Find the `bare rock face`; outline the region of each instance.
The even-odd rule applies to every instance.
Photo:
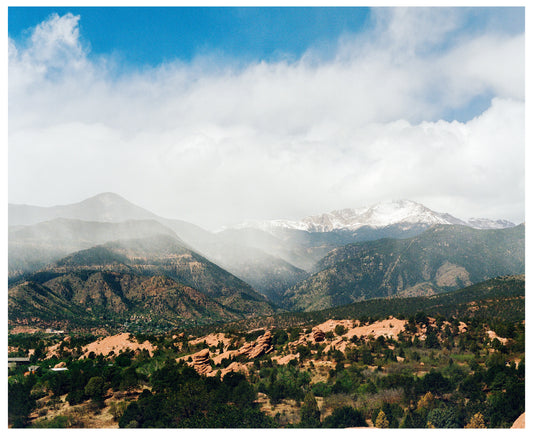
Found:
[[[321,342],[325,340],[325,333],[320,329],[315,327],[312,331],[313,336],[313,340],[316,342]]]
[[[196,371],[200,374],[205,374],[211,371],[211,366],[209,362],[209,349],[206,348],[197,353],[193,357],[193,366]]]
[[[253,343],[246,343],[238,350],[237,355],[247,355],[247,357],[254,348],[255,344],[255,342]]]
[[[266,331],[262,336],[258,337],[254,343],[248,343],[242,347],[239,351],[239,355],[246,355],[249,359],[256,358],[267,353],[272,352],[273,348],[271,344],[272,338],[270,331]]]

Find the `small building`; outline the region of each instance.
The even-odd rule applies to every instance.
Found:
[[[28,357],[8,357],[8,363],[9,367],[12,367],[12,364],[18,365],[29,364],[30,360],[30,358]]]
[[[41,367],[36,365],[33,365],[28,367],[28,371],[31,373],[35,373],[41,369]]]

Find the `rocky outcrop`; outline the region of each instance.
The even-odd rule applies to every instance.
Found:
[[[247,374],[249,370],[248,365],[241,363],[237,362],[233,362],[226,368],[221,370],[220,374],[222,378],[228,373],[233,372],[238,372],[242,373],[246,375]],[[217,372],[212,372],[208,374],[208,376],[212,376]],[[247,363],[250,364],[252,363]]]
[[[211,371],[211,367],[209,359],[209,349],[206,348],[197,353],[193,355],[192,360],[193,358],[193,366],[196,371],[200,374],[205,374]]]
[[[248,343],[243,346],[239,351],[239,355],[245,355],[249,358],[252,359],[271,352],[273,348],[271,344],[272,338],[270,331],[266,331],[262,336],[258,337],[256,341],[252,343]]]
[[[316,342],[321,342],[325,340],[325,333],[319,328],[314,327],[312,331],[313,336],[313,340]]]

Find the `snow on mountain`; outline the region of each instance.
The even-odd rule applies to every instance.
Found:
[[[516,226],[513,222],[506,220],[498,219],[500,220],[493,220],[482,218],[472,218],[467,221],[467,225],[471,226],[472,228],[481,229],[497,229],[508,228]]]
[[[344,209],[307,217],[297,221],[290,220],[246,221],[234,227],[235,229],[254,228],[269,232],[279,229],[291,229],[312,232],[327,232],[341,230],[354,231],[362,227],[382,228],[392,225],[400,225],[404,224],[407,228],[413,225],[428,225],[443,224],[464,225],[479,229],[498,228],[505,228],[515,226],[512,222],[502,220],[494,221],[487,219],[470,219],[467,223],[449,214],[436,212],[418,203],[408,200],[397,200],[377,203],[371,206],[357,209]]]

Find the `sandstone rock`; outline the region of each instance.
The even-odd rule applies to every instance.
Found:
[[[246,343],[239,349],[238,354],[239,355],[247,355],[247,357],[252,350],[253,350],[255,343]]]
[[[224,377],[227,373],[234,372],[240,372],[246,375],[248,372],[248,366],[244,364],[237,362],[232,362],[229,366],[221,371],[221,377]]]
[[[212,370],[209,360],[209,349],[206,348],[197,353],[193,355],[192,360],[193,358],[193,366],[196,371],[200,374],[206,374]]]
[[[316,342],[321,342],[325,340],[325,334],[321,329],[317,328],[313,328],[312,332],[313,336],[313,340]]]
[[[270,331],[266,331],[262,336],[258,337],[254,343],[246,343],[239,351],[239,355],[245,355],[249,358],[256,358],[273,350],[273,347],[271,346],[272,338]]]
[[[511,427],[511,429],[518,429],[525,428],[525,413],[522,413],[515,421]]]

